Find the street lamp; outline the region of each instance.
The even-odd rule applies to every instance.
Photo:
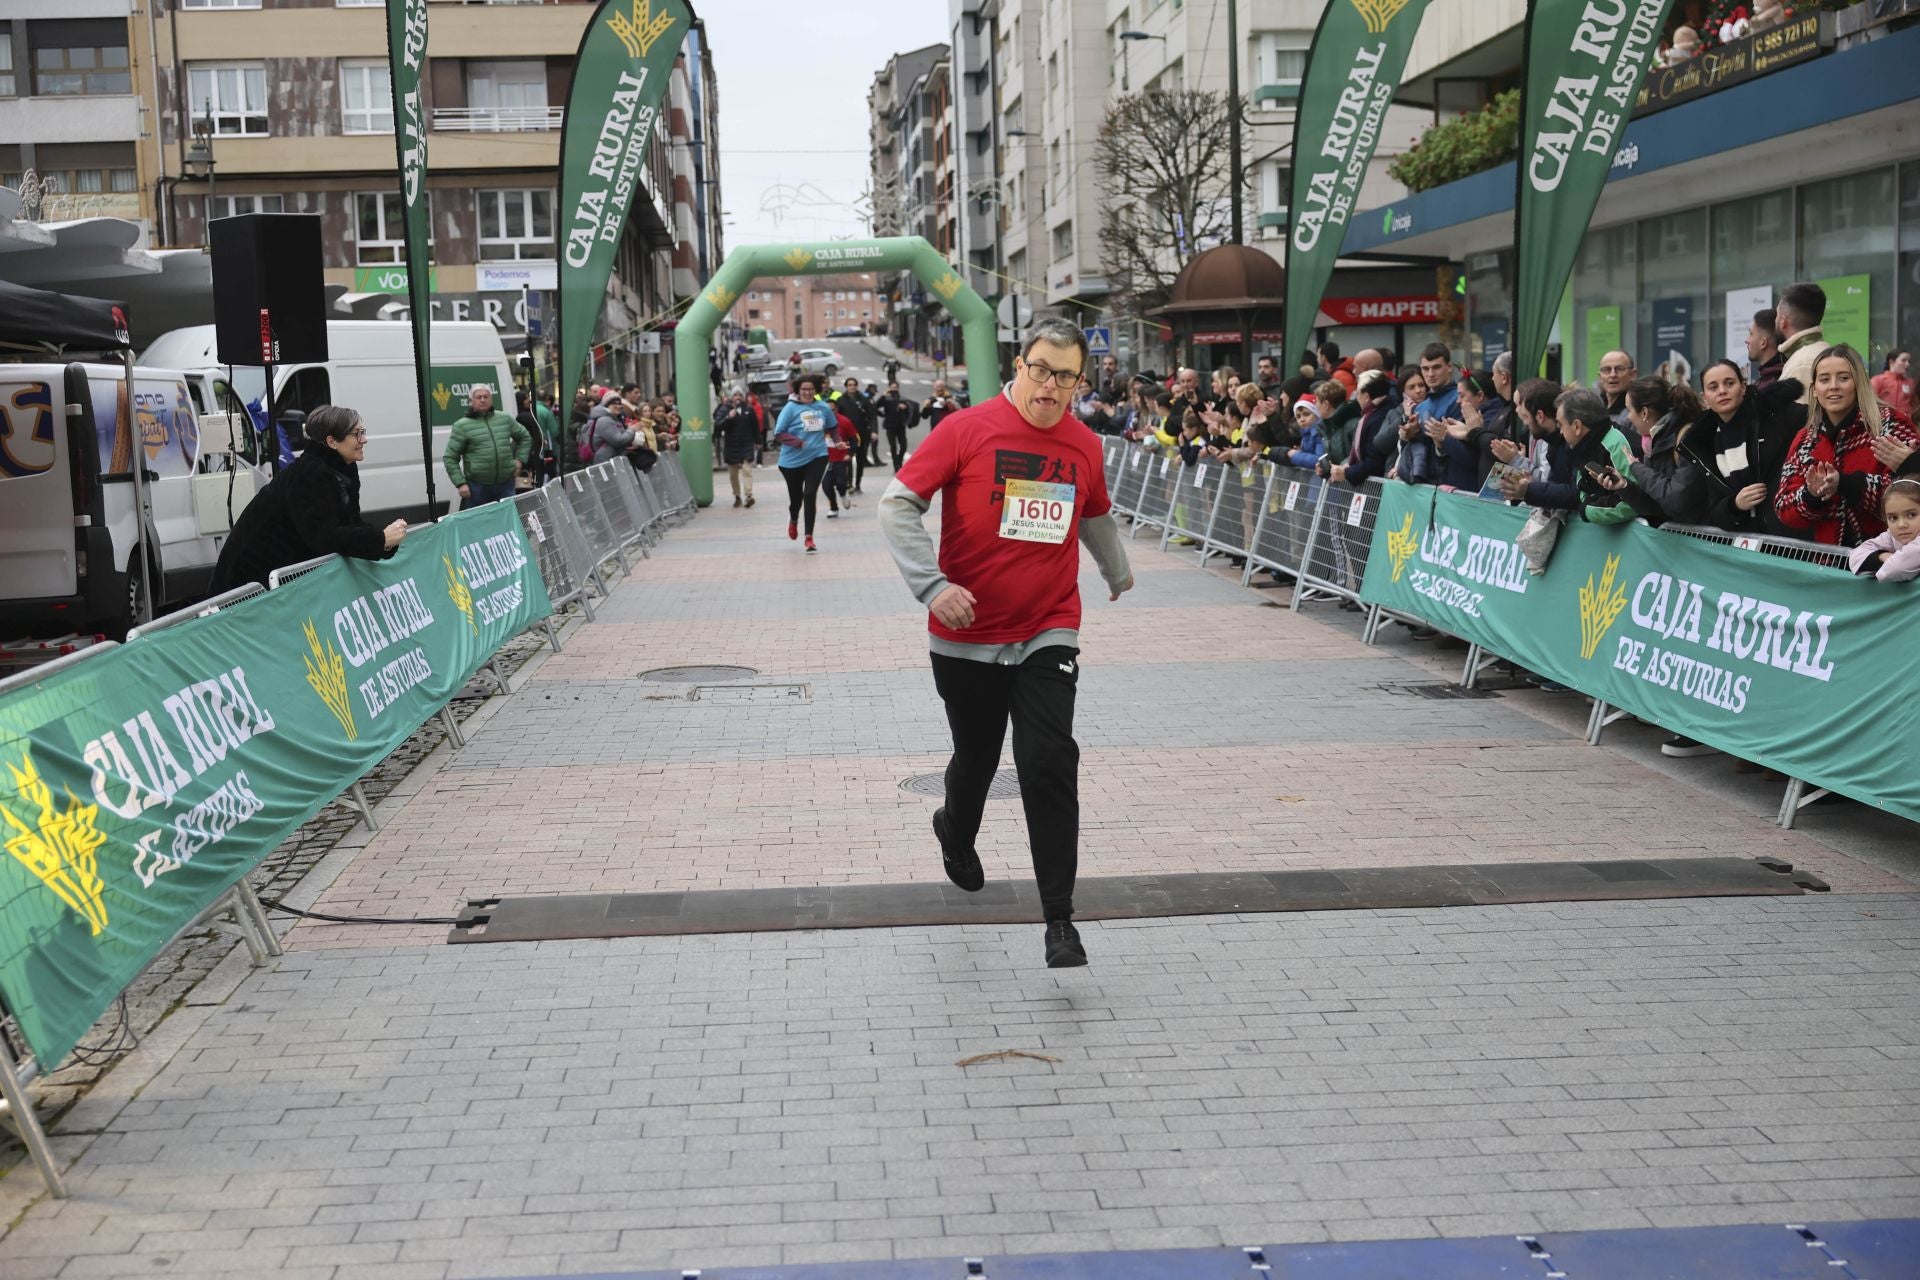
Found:
[[[214,130],[210,100],[200,121],[194,122],[192,134],[193,141],[183,156],[183,169],[187,177],[198,179],[203,177],[207,183],[207,190],[203,233],[206,237],[206,242],[210,247],[210,231],[206,230],[213,218],[216,163],[212,143]]]
[[[1118,38],[1122,41],[1123,63],[1122,92],[1130,92],[1130,73],[1128,51],[1130,42],[1156,39],[1165,43],[1167,36],[1157,35],[1135,30],[1118,32]]]

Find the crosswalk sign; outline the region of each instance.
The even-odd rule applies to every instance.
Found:
[[[1094,355],[1105,355],[1111,352],[1111,335],[1109,327],[1102,326],[1086,327],[1085,332],[1090,353]]]

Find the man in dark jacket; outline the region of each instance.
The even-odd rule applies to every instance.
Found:
[[[854,480],[851,492],[862,493],[862,481],[873,439],[873,418],[872,407],[860,390],[858,378],[847,377],[842,390],[830,397],[835,411],[848,419],[855,429],[857,436],[854,453]]]
[[[722,459],[727,465],[735,507],[744,506],[749,507],[754,506],[753,479],[758,422],[744,394],[737,391],[720,408],[715,430],[721,441]]]
[[[1751,389],[1758,391],[1768,389],[1781,379],[1786,360],[1781,348],[1781,338],[1775,326],[1777,312],[1773,307],[1754,313],[1746,339],[1746,348],[1750,361],[1749,378]]]
[[[930,430],[936,428],[944,417],[962,407],[949,393],[945,379],[936,379],[933,384],[931,396],[921,404],[918,411],[920,419],[926,422]]]
[[[885,392],[875,405],[876,414],[885,433],[892,468],[897,471],[903,463],[908,447],[908,432],[918,419],[918,410],[914,403],[902,397],[898,382],[889,382]]]

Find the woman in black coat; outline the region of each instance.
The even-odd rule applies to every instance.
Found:
[[[1778,532],[1773,501],[1788,450],[1807,418],[1807,409],[1798,402],[1804,387],[1796,380],[1782,380],[1762,389],[1750,385],[1736,363],[1724,359],[1707,367],[1702,376],[1702,397],[1706,407],[1682,445],[1703,465],[1707,478],[1706,523],[1723,530],[1739,532]]]
[[[381,529],[360,522],[358,463],[365,453],[366,433],[357,412],[343,407],[323,405],[306,419],[300,457],[256,495],[239,517],[221,550],[212,585],[217,593],[251,582],[265,585],[271,571],[330,553],[371,560],[389,558],[409,531],[403,518]]]

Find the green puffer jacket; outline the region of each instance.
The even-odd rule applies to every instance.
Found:
[[[495,409],[484,420],[465,415],[453,424],[443,458],[446,470],[458,486],[472,483],[497,484],[509,481],[515,476],[515,462],[525,464],[530,452],[532,435],[517,420],[503,411]]]

